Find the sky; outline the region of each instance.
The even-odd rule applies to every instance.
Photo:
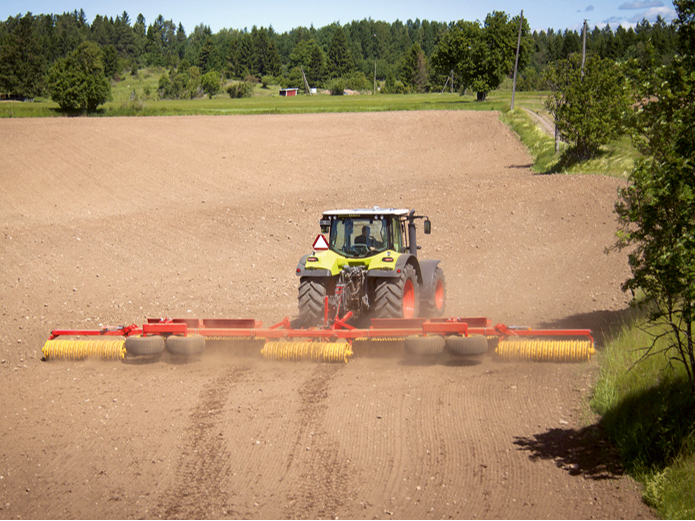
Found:
[[[170,0],[166,2],[139,0],[1,0],[0,5],[0,21],[19,14],[57,14],[83,9],[90,24],[96,14],[115,18],[126,10],[132,23],[141,12],[149,25],[160,15],[176,24],[181,23],[188,35],[201,23],[210,27],[214,34],[224,28],[237,29],[272,26],[276,32],[282,33],[299,26],[318,28],[336,22],[344,25],[354,20],[370,19],[389,22],[413,20],[417,19],[444,22],[462,20],[482,20],[492,10],[503,11],[515,16],[522,10],[532,30],[562,30],[569,29],[580,30],[585,18],[591,28],[608,24],[614,29],[619,25],[633,26],[644,18],[653,22],[659,14],[669,23],[676,15],[672,0],[491,0],[487,2],[464,0],[230,0],[223,2],[204,2],[200,4],[191,0]]]

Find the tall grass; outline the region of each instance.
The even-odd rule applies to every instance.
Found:
[[[593,409],[602,416],[601,423],[609,437],[617,447],[626,471],[645,485],[644,499],[663,517],[669,519],[695,519],[695,400],[690,392],[686,373],[681,364],[669,364],[669,351],[642,359],[644,348],[653,344],[653,336],[641,318],[637,317],[626,324],[617,336],[599,356],[600,370],[591,404]],[[663,349],[666,345],[659,343],[655,345],[655,351]]]
[[[626,179],[631,171],[639,154],[632,145],[630,139],[626,137],[621,138],[602,147],[599,153],[596,157],[586,161],[577,162],[563,155],[567,145],[561,142],[559,155],[555,153],[555,138],[542,130],[523,108],[527,108],[522,97],[518,108],[504,112],[501,116],[501,120],[516,132],[535,160],[532,169],[536,172],[546,174],[558,173],[575,174],[593,174],[606,175]],[[536,102],[536,97],[530,96],[532,102]]]

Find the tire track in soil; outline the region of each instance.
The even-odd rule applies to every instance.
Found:
[[[327,431],[326,418],[329,385],[333,377],[343,366],[338,364],[321,364],[316,367],[312,378],[308,379],[298,390],[301,405],[298,410],[299,418],[299,427],[294,444],[287,458],[286,473],[280,480],[289,483],[293,490],[286,495],[288,507],[281,517],[286,518],[335,518],[342,505],[348,483],[348,469],[340,460],[340,442]],[[308,453],[308,458],[302,457],[298,466],[300,474],[296,475],[295,461],[300,459],[299,454],[303,451]]]
[[[232,367],[216,378],[201,391],[198,404],[189,416],[186,440],[181,455],[181,462],[178,467],[176,482],[172,487],[165,491],[158,506],[161,512],[160,516],[169,519],[191,519],[214,518],[228,510],[225,500],[227,496],[224,484],[230,479],[232,459],[224,439],[223,431],[220,425],[231,390],[250,369],[245,367]]]

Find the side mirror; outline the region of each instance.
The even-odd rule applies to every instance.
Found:
[[[427,234],[431,234],[431,221],[427,220],[425,220],[424,223],[424,233]]]
[[[329,219],[321,219],[320,222],[320,228],[322,233],[329,233],[330,231],[331,224],[331,220]]]

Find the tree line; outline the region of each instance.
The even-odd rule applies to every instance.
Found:
[[[208,25],[200,24],[188,34],[182,25],[160,15],[149,25],[141,13],[133,21],[126,11],[114,18],[96,15],[90,24],[83,9],[64,14],[18,15],[0,23],[0,95],[22,99],[43,95],[47,92],[49,73],[59,60],[65,60],[84,42],[93,42],[101,51],[100,61],[106,78],[118,81],[126,72],[145,67],[165,67],[169,72],[159,94],[165,97],[179,97],[200,94],[199,85],[190,89],[197,79],[214,70],[223,79],[269,78],[284,86],[303,87],[302,70],[311,86],[326,87],[335,79],[343,79],[344,85],[360,90],[370,90],[375,72],[384,92],[422,92],[442,89],[453,70],[455,87],[485,93],[500,84],[497,79],[511,73],[514,61],[508,57],[515,51],[519,17],[509,17],[506,13],[492,12],[484,22],[437,22],[425,20],[385,22],[365,19],[342,25],[335,23],[319,28],[301,26],[279,34],[273,28],[225,29],[213,33]],[[605,58],[616,60],[634,58],[648,62],[668,63],[676,53],[675,27],[659,18],[653,25],[645,20],[632,29],[596,28],[587,34],[587,51]],[[528,22],[523,27],[521,70],[518,89],[543,89],[542,74],[550,64],[581,50],[581,33],[571,30],[530,32]],[[466,61],[456,56],[464,52]]]

